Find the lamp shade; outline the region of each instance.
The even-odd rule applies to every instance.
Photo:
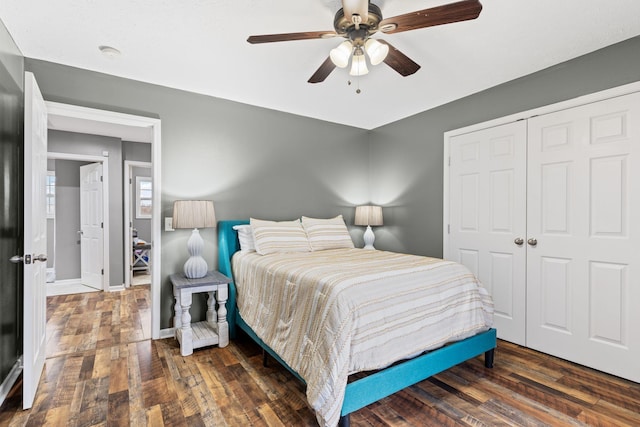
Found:
[[[216,223],[213,201],[197,200],[179,200],[174,202],[173,209],[173,214],[172,227],[175,229],[181,229],[208,228],[215,227]]]
[[[360,206],[356,207],[355,218],[355,225],[364,226],[383,226],[383,220],[382,207],[378,206],[367,205],[365,206]]]

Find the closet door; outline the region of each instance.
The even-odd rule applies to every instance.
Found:
[[[449,191],[449,240],[447,258],[461,263],[469,268],[493,296],[495,310],[494,321],[498,337],[521,345],[525,345],[525,297],[526,229],[526,122],[521,121],[453,137],[449,141],[450,162]]]
[[[636,381],[640,380],[640,277],[640,94],[636,93],[529,119],[528,144],[528,196],[527,323],[527,346],[563,358]]]

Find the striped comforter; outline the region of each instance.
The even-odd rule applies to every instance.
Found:
[[[382,368],[394,362],[489,329],[492,325],[493,304],[487,292],[463,265],[438,259],[373,250],[351,249],[336,249],[312,252],[260,255],[253,252],[237,252],[233,258],[233,272],[237,289],[237,304],[241,316],[260,338],[307,382],[307,400],[315,411],[320,425],[335,426],[339,418],[348,375],[357,372]]]

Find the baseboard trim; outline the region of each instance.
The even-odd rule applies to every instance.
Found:
[[[175,328],[167,328],[165,329],[161,329],[160,332],[160,339],[173,338],[175,335]]]
[[[74,279],[69,279],[57,280],[54,282],[48,282],[47,285],[55,286],[60,285],[70,285],[81,284],[81,278],[76,278]]]

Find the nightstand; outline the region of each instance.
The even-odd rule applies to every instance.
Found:
[[[179,342],[182,356],[187,356],[193,354],[193,349],[218,344],[220,348],[227,346],[229,341],[229,331],[226,317],[227,311],[225,304],[228,298],[228,283],[232,280],[217,271],[209,271],[204,277],[196,279],[188,279],[182,272],[169,276],[173,286],[173,293],[176,301],[174,318],[175,336]],[[191,323],[191,317],[189,310],[192,304],[193,293],[208,292],[208,307],[205,321]],[[218,307],[216,312],[216,302]]]

